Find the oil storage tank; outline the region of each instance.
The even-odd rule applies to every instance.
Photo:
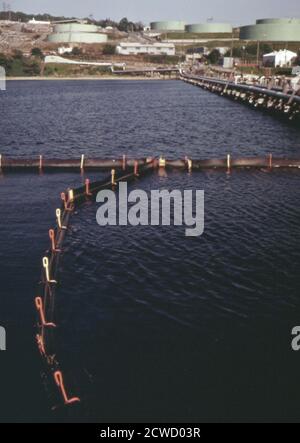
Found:
[[[233,31],[233,26],[227,23],[202,23],[204,24],[198,23],[200,24],[187,24],[185,28],[186,32],[191,33],[201,33],[205,34],[210,33],[225,33],[232,33]]]
[[[97,26],[92,24],[74,23],[62,23],[60,24],[56,24],[53,29],[53,33],[48,36],[48,41],[55,43],[103,43],[107,42],[107,35],[99,32],[100,28]]]
[[[282,19],[263,19],[257,20],[255,25],[244,26],[240,28],[240,39],[245,40],[261,41],[278,42],[300,42],[300,19],[294,18],[288,19],[287,17]]]
[[[274,18],[268,18],[266,19],[258,19],[256,22],[256,24],[300,24],[300,18]]]
[[[158,21],[150,23],[150,26],[151,30],[159,32],[184,32],[186,23],[182,21]]]

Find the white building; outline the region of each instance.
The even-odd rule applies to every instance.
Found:
[[[140,54],[157,55],[164,55],[175,56],[175,45],[166,43],[156,43],[152,44],[150,43],[146,44],[136,43],[123,43],[123,42],[118,45],[116,49],[116,53],[122,55],[136,55]]]
[[[288,67],[292,65],[292,60],[297,57],[297,54],[291,51],[284,49],[286,50],[283,50],[275,51],[269,54],[265,54],[263,57],[263,62],[264,66],[286,67]]]
[[[35,20],[34,16],[32,19],[28,21],[28,24],[35,25],[49,25],[52,23],[49,21],[43,21]]]
[[[293,78],[292,79],[291,81],[292,89],[297,92],[300,91],[300,73],[299,75]]]
[[[59,47],[57,50],[58,54],[61,55],[68,54],[72,53],[73,49],[73,47]]]

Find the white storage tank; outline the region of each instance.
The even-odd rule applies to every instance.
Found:
[[[48,36],[48,41],[55,43],[85,43],[89,44],[96,43],[106,43],[108,39],[107,35],[99,32],[100,28],[96,25],[80,23],[62,23],[54,25],[53,33]]]

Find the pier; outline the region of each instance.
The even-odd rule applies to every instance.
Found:
[[[300,96],[295,93],[290,94],[274,89],[258,86],[253,86],[241,83],[237,83],[231,80],[226,80],[222,79],[191,75],[183,72],[181,72],[180,77],[185,82],[211,92],[230,99],[267,112],[273,114],[282,116],[290,121],[295,121],[299,122],[300,118]]]

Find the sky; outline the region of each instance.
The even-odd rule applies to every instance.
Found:
[[[212,18],[216,22],[229,22],[235,25],[254,23],[257,18],[300,17],[300,9],[299,0],[211,0],[207,1],[195,0],[87,0],[80,1],[76,0],[3,0],[10,5],[12,10],[30,13],[48,13],[58,16],[62,15],[67,16],[86,17],[92,14],[95,19],[110,18],[114,20],[119,20],[124,17],[134,21],[141,21],[145,24],[158,20],[181,20],[191,23],[206,22],[208,18]],[[4,2],[0,0],[0,8]]]

